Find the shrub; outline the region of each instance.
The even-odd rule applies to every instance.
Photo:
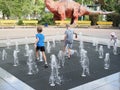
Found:
[[[92,15],[90,15],[89,18],[91,22],[91,25],[96,25],[96,24],[98,20],[98,15],[96,14]]]
[[[48,24],[49,25],[53,25],[54,24],[53,15],[52,13],[46,13],[43,15],[42,16],[41,21],[40,19],[38,23],[43,25]]]
[[[19,25],[23,25],[23,21],[20,19],[17,24]]]
[[[107,21],[113,21],[113,25],[114,27],[118,27],[120,23],[120,14],[116,13],[111,14],[107,15]]]

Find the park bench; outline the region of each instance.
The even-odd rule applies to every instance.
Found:
[[[91,21],[77,21],[76,24],[76,26],[81,26],[79,27],[84,26],[85,28],[85,26],[89,27],[87,26],[91,26]],[[55,24],[58,26],[65,26],[66,24],[70,24],[70,21],[62,21],[58,20],[54,22],[56,23]]]
[[[55,24],[58,26],[65,26],[66,24],[70,24],[70,21],[64,21],[58,20],[54,22],[56,23]]]
[[[112,27],[113,22],[111,21],[98,21],[97,23],[100,28],[105,27],[103,28]]]
[[[24,26],[28,26],[29,25],[33,26],[33,25],[37,26],[38,22],[37,20],[23,20],[23,22]]]
[[[0,20],[0,25],[2,28],[7,27],[15,27],[17,22],[17,20]]]
[[[77,21],[77,26],[80,27],[87,27],[91,26],[91,21]]]

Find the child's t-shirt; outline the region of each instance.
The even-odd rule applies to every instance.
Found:
[[[38,33],[37,35],[36,33],[36,38],[38,38],[37,46],[44,46],[44,35],[40,33]]]
[[[73,30],[69,29],[71,30],[66,30],[65,33],[66,37],[66,41],[71,42],[72,44],[73,40],[73,32],[74,34]]]

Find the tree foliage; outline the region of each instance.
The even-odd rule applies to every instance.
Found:
[[[75,0],[75,1],[80,3],[81,5],[83,1],[83,5],[87,5],[91,4],[89,5],[97,4],[101,4],[102,9],[101,7],[102,10],[111,11],[115,10],[116,11],[120,13],[120,0]]]
[[[116,0],[116,2],[114,6],[115,6],[116,13],[117,11],[120,15],[120,0]]]
[[[44,6],[44,0],[0,0],[0,11],[2,11],[3,15],[3,19],[4,17],[4,16],[17,18],[21,18],[23,16],[27,16],[29,13],[29,15],[34,14],[38,14],[42,13]]]

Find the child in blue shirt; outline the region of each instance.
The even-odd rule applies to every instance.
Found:
[[[40,27],[37,27],[37,31],[35,44],[34,44],[36,51],[36,57],[38,61],[39,59],[39,51],[38,53],[39,49],[42,53],[43,59],[44,57],[45,64],[45,68],[49,67],[48,66],[45,53],[45,48],[44,44],[45,46],[44,41],[45,37],[44,36],[41,32],[42,32],[42,27],[38,26]]]

